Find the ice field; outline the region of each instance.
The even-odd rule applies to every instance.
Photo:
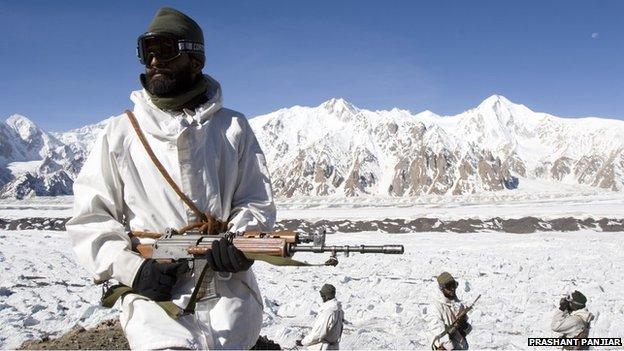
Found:
[[[565,233],[507,234],[497,233],[460,234],[440,233],[383,234],[373,232],[328,235],[327,244],[404,244],[405,255],[355,255],[340,258],[338,267],[277,268],[261,262],[253,265],[264,298],[265,312],[262,333],[288,349],[312,325],[320,300],[318,289],[327,281],[337,287],[337,298],[342,302],[347,322],[340,347],[351,349],[429,349],[427,326],[425,320],[428,306],[435,291],[434,276],[445,270],[453,273],[460,283],[457,295],[468,303],[479,294],[483,294],[470,317],[474,328],[468,340],[473,348],[526,349],[527,336],[550,336],[550,318],[563,294],[578,289],[588,296],[588,309],[597,316],[590,336],[621,337],[624,329],[624,281],[622,233],[602,233],[591,230]],[[116,311],[97,307],[101,288],[92,285],[87,272],[75,261],[65,231],[0,231],[0,349],[16,348],[24,341],[38,338],[47,333],[58,335],[78,324],[92,326],[104,319],[116,317]],[[315,262],[325,261],[325,255],[298,254],[297,258]]]

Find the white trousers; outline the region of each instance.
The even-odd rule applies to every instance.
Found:
[[[252,272],[244,272],[233,275],[232,279],[219,281],[217,285],[218,299],[197,302],[194,315],[185,315],[175,320],[169,317],[165,311],[156,303],[144,297],[134,294],[128,294],[122,299],[120,320],[122,328],[128,340],[131,349],[169,349],[173,348],[213,350],[222,349],[238,349],[247,350],[253,346],[257,340],[262,322],[262,305],[255,283],[255,279]],[[188,289],[192,282],[188,279],[180,284],[183,289]],[[249,273],[253,281],[249,281]],[[248,283],[242,281],[247,279]]]

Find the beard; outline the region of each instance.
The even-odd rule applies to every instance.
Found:
[[[190,66],[183,66],[182,68],[175,70],[171,70],[150,68],[146,69],[145,80],[145,87],[150,94],[160,97],[171,97],[188,91],[193,86],[193,73]],[[156,76],[159,72],[160,74]]]
[[[447,298],[453,300],[457,298],[456,293],[455,291],[447,292],[448,291],[443,291],[443,295]]]

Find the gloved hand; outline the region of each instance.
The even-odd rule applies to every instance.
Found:
[[[465,318],[461,318],[458,323],[457,329],[461,336],[466,337],[470,331],[471,329],[471,327],[469,323],[468,324],[468,319],[466,315]]]
[[[303,340],[296,340],[295,344],[297,345],[295,346],[301,346],[299,347],[303,346],[302,341]]]
[[[565,311],[569,309],[569,302],[565,299],[567,298],[562,298],[560,301],[559,308],[561,311]]]
[[[229,241],[225,238],[221,238],[220,240],[212,242],[211,250],[207,254],[207,263],[212,270],[216,272],[229,272],[234,273],[248,270],[255,261],[247,259],[247,258],[242,251],[237,248]]]
[[[134,292],[149,298],[155,301],[166,301],[171,300],[171,291],[177,280],[179,275],[186,273],[189,269],[187,262],[164,263],[160,263],[153,259],[147,259],[140,267],[134,280],[132,286]]]

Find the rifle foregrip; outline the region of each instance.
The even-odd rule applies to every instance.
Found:
[[[246,254],[256,254],[281,257],[288,257],[290,256],[287,249],[287,243],[290,239],[280,238],[270,238],[238,237],[233,239],[234,246]],[[204,255],[211,250],[212,241],[206,241],[196,245],[190,245],[186,250],[189,255],[198,256]],[[137,252],[144,258],[152,258],[154,254],[154,244],[137,244],[133,246],[133,251]]]

